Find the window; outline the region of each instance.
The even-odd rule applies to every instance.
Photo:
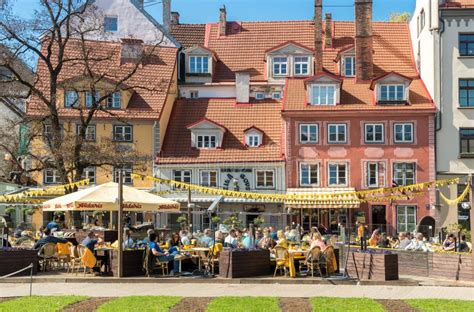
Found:
[[[460,79],[459,82],[459,97],[460,107],[474,107],[474,79]]]
[[[279,92],[272,92],[272,99],[276,100],[280,100],[282,97],[281,92],[277,91]]]
[[[300,186],[319,186],[319,164],[309,164],[301,163],[300,166]]]
[[[393,166],[393,179],[396,184],[400,186],[403,186],[415,184],[415,179],[416,163],[394,163]]]
[[[460,131],[460,150],[461,156],[468,157],[474,157],[474,128],[461,128]]]
[[[366,183],[367,187],[378,187],[379,185],[378,177],[379,173],[379,166],[377,162],[370,162],[368,163],[367,164],[367,173],[366,175],[367,179]]]
[[[43,137],[46,138],[51,139],[52,137],[52,125],[46,124],[43,127]]]
[[[173,171],[174,181],[176,181],[186,183],[191,183],[191,180],[192,174],[190,170],[175,170]]]
[[[86,107],[89,108],[93,107],[95,103],[96,107],[97,105],[97,104],[100,99],[100,92],[96,91],[95,99],[93,98],[93,94],[91,91],[87,91],[85,94],[86,102]]]
[[[90,184],[95,184],[96,182],[96,168],[94,167],[88,167],[84,169],[82,177],[84,179],[89,179]]]
[[[209,57],[207,56],[190,56],[190,60],[189,71],[191,73],[209,73]]]
[[[96,126],[94,125],[89,125],[88,127],[87,125],[85,136],[85,141],[95,141],[96,139]],[[82,126],[80,125],[76,125],[76,134],[79,135]]]
[[[273,60],[273,75],[276,76],[283,76],[287,75],[287,57],[274,57]]]
[[[201,171],[200,183],[202,186],[209,187],[217,187],[217,171],[211,171],[205,170],[207,171]]]
[[[394,142],[397,143],[412,143],[414,139],[413,130],[413,123],[395,123],[394,126]]]
[[[397,206],[397,231],[398,233],[403,232],[412,232],[415,230],[416,226],[416,206],[407,206],[403,205],[405,206]]]
[[[66,91],[65,94],[65,107],[68,108],[75,106],[75,107],[79,106],[79,96],[77,92],[75,91]]]
[[[256,177],[257,181],[256,186],[258,188],[263,188],[270,189],[274,188],[274,171],[272,170],[257,170],[256,173]]]
[[[195,99],[195,98],[199,98],[199,91],[195,90],[191,90],[190,93],[190,98]]]
[[[396,84],[385,84],[380,86],[380,90],[379,101],[386,102],[401,102],[405,101],[405,87],[404,85]]]
[[[424,28],[425,24],[426,21],[425,20],[425,13],[423,9],[420,13],[419,19],[420,27],[419,25],[419,29],[420,33]]]
[[[318,143],[318,139],[319,135],[318,133],[319,128],[317,124],[300,124],[300,142],[301,144],[305,144]]]
[[[261,145],[261,141],[260,137],[262,137],[258,134],[247,134],[246,137],[246,145],[249,147],[258,147]]]
[[[114,141],[121,142],[132,142],[133,140],[133,127],[131,126],[123,126],[115,125],[113,129],[113,137]]]
[[[334,143],[336,144],[347,143],[346,132],[347,134],[347,125],[345,124],[329,124],[328,127],[328,143]]]
[[[197,148],[204,149],[215,149],[217,146],[217,137],[214,135],[198,135],[197,138]]]
[[[335,105],[335,97],[336,87],[333,85],[313,85],[311,89],[312,91],[311,104],[314,105]]]
[[[344,67],[343,71],[345,76],[347,77],[351,77],[355,76],[355,57],[353,56],[346,56],[348,57],[344,57]]]
[[[132,184],[132,180],[131,176],[133,169],[132,165],[124,165],[120,168],[118,167],[114,167],[114,181],[115,183],[119,183],[119,173],[121,169],[123,173],[123,183],[126,184]]]
[[[308,75],[309,73],[309,57],[295,57],[294,60],[294,74],[297,75]]]
[[[384,125],[382,124],[365,124],[365,143],[384,143]]]
[[[108,16],[107,15],[104,19],[104,28],[106,32],[117,32],[118,30],[118,17]]]
[[[45,169],[43,174],[44,176],[44,183],[47,184],[56,184],[61,182],[60,179],[58,171],[54,169]]]
[[[256,92],[255,95],[255,99],[257,100],[261,100],[265,99],[265,93],[263,92]]]
[[[474,56],[474,34],[460,34],[459,37],[459,46],[460,56]]]
[[[331,186],[342,186],[347,185],[347,165],[345,164],[340,163],[338,164],[329,164],[328,169],[328,185]]]
[[[107,99],[107,106],[108,108],[119,109],[121,108],[121,97],[120,92],[114,92],[108,96]]]

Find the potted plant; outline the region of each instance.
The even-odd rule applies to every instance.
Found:
[[[176,222],[180,224],[182,229],[184,229],[186,225],[187,221],[187,215],[185,214],[183,214],[179,216],[176,220]]]
[[[223,221],[224,224],[231,227],[231,228],[236,229],[234,228],[239,228],[242,226],[242,222],[239,220],[237,215],[234,214],[232,215]]]
[[[221,223],[221,218],[218,216],[216,215],[212,217],[211,220],[212,223],[217,225],[220,221]]]
[[[261,225],[264,224],[265,221],[261,216],[259,216],[257,217],[253,220],[253,222],[256,228],[263,226]]]
[[[5,213],[9,215],[10,217],[16,212],[16,208],[12,206],[10,206],[5,209]]]

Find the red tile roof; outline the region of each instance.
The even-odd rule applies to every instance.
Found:
[[[126,109],[113,110],[114,117],[104,112],[96,112],[96,118],[115,118],[158,119],[166,100],[175,69],[177,49],[168,47],[155,47],[146,63],[135,72],[124,84],[130,86],[134,92]],[[105,59],[105,61],[91,62],[94,74],[98,76],[104,75],[109,81],[120,81],[133,70],[135,65],[128,63],[122,64],[120,59],[121,49],[121,43],[90,41],[86,45],[90,50],[90,56]],[[60,78],[60,82],[71,80],[84,75],[84,64],[80,62],[69,62],[64,65]],[[45,63],[40,60],[37,67],[37,72],[39,80],[36,86],[48,95],[49,83],[49,75]],[[43,116],[45,112],[44,102],[33,96],[28,105],[28,116]],[[75,57],[81,59],[81,43],[70,41],[65,52],[66,57],[71,58]],[[58,111],[61,117],[69,117],[73,118],[78,116],[78,110],[59,107]]]
[[[440,4],[440,7],[451,8],[474,8],[474,0],[446,0],[445,3]]]
[[[159,164],[200,163],[223,162],[258,162],[283,161],[280,148],[282,132],[282,122],[280,114],[281,108],[281,103],[272,100],[256,101],[248,105],[236,105],[236,99],[178,99],[175,104],[161,153],[155,161]],[[200,150],[191,147],[191,131],[185,127],[202,119],[207,119],[226,127],[223,142],[223,147],[215,150]],[[244,141],[245,131],[251,127],[256,127],[264,133],[262,146],[257,148],[247,148]]]
[[[194,46],[199,45],[204,46],[205,40],[205,30],[206,24],[178,24],[176,25],[171,25],[171,34],[185,49]]]

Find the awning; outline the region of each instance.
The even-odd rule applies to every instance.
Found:
[[[280,204],[283,202],[278,202],[265,200],[251,199],[232,197],[223,197],[223,199],[219,202],[224,203],[241,203],[245,204],[260,203],[264,203],[269,204],[271,203],[276,204]],[[196,196],[193,195],[191,198],[191,203],[212,203],[220,196]],[[164,198],[181,203],[187,203],[188,199],[187,195],[180,195],[183,193],[173,193],[166,196]]]
[[[347,208],[349,209],[360,208],[360,202],[356,195],[349,194],[356,191],[354,188],[294,188],[286,190],[288,195],[304,195],[306,200],[293,200],[285,202],[285,207],[293,209],[343,209]],[[336,198],[324,198],[323,194],[347,194]],[[313,195],[315,199],[312,200]]]

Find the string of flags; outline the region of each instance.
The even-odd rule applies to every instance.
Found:
[[[464,201],[464,200],[470,192],[470,186],[471,188],[470,182],[469,180],[464,190],[458,197],[454,199],[450,199],[445,196],[441,191],[439,192],[441,199],[447,203],[445,204],[452,205],[456,205]]]

